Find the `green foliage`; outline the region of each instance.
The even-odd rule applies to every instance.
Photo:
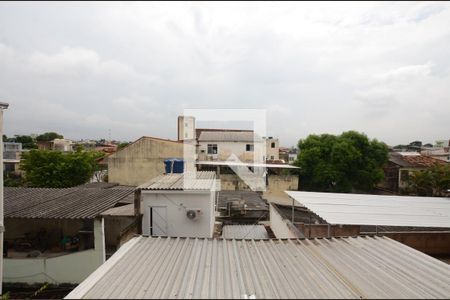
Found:
[[[17,135],[13,138],[10,138],[6,140],[9,142],[13,142],[22,143],[23,150],[24,149],[37,149],[37,145],[35,141],[31,136],[23,135]]]
[[[15,187],[24,186],[24,182],[21,176],[20,175],[16,175],[12,173],[10,173],[4,172],[4,186],[9,187]]]
[[[448,190],[450,189],[450,165],[436,165],[428,169],[414,172],[409,176],[409,184],[408,193],[415,194],[421,196],[445,196],[449,194]]]
[[[123,142],[119,144],[117,148],[117,150],[123,149],[124,148],[130,144],[130,142]]]
[[[65,138],[61,135],[57,133],[53,132],[47,132],[45,133],[40,135],[36,137],[36,140],[39,141],[51,141],[55,139],[61,139]]]
[[[2,296],[2,300],[9,300],[11,295],[10,294],[9,290],[8,292],[4,293]]]
[[[347,131],[338,136],[328,134],[316,135],[310,135],[305,139],[299,141],[298,146],[300,150],[295,165],[300,166],[300,184],[302,189],[312,191],[341,192],[350,192],[354,190],[365,191],[371,191],[384,177],[384,173],[382,167],[388,160],[388,147],[383,143],[374,139],[370,141],[366,135],[353,131]]]
[[[80,151],[64,153],[66,152],[42,150],[32,150],[22,155],[21,169],[25,171],[25,181],[29,186],[40,187],[46,187],[59,188],[70,187],[86,183],[98,168],[97,161],[103,154],[93,151],[84,152]]]

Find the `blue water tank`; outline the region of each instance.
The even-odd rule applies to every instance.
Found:
[[[164,161],[165,167],[165,171],[167,174],[172,173],[183,173],[184,171],[184,160],[177,158],[169,158]]]

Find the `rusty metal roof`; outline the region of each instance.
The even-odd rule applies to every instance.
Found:
[[[94,218],[103,212],[113,207],[118,203],[127,198],[129,195],[134,193],[134,187],[112,188],[98,188],[79,186],[77,187],[56,189],[58,188],[35,188],[13,187],[4,187],[5,218],[35,218],[58,219],[89,219]]]
[[[266,240],[244,240],[136,237],[125,244],[106,262],[68,295],[67,299],[136,298],[322,298],[446,298],[450,295],[450,265],[433,258],[391,239],[384,237],[357,237],[322,239]]]
[[[214,188],[216,183],[215,180],[215,172],[205,171],[197,171],[199,172],[174,173],[161,175],[153,179],[149,182],[142,185],[139,188],[143,190],[208,190],[208,191]]]

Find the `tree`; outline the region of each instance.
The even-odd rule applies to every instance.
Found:
[[[36,144],[34,139],[30,136],[24,135],[17,135],[13,138],[15,139],[7,139],[18,143],[22,143],[22,147],[25,149],[37,149],[37,144]]]
[[[425,170],[417,171],[412,173],[409,177],[409,187],[406,192],[411,194],[415,194],[421,196],[445,196],[449,194],[450,186],[450,165],[442,165],[438,164],[440,165],[435,165]]]
[[[61,135],[57,133],[53,132],[47,132],[45,133],[40,135],[36,137],[36,140],[39,141],[51,141],[55,139],[61,139],[65,138]]]
[[[130,144],[130,142],[123,142],[119,144],[117,148],[117,150],[120,150],[124,148]]]
[[[25,181],[28,186],[38,187],[61,188],[70,187],[86,183],[93,175],[98,168],[97,159],[104,154],[93,151],[84,152],[80,151],[64,153],[59,151],[37,150],[32,150],[22,155],[21,169],[25,171]]]
[[[295,165],[300,166],[300,184],[302,189],[312,191],[339,192],[351,192],[355,190],[362,191],[370,191],[384,178],[383,165],[388,161],[388,149],[387,145],[374,139],[370,141],[366,135],[353,131],[347,131],[338,136],[328,134],[316,135],[310,135],[305,139],[299,141],[298,146],[300,150]]]

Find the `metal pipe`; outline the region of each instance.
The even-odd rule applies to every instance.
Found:
[[[294,207],[295,201],[293,197],[292,199],[292,214],[291,221],[294,226]]]
[[[327,235],[329,239],[331,236],[331,226],[332,225],[328,224],[328,232]]]
[[[3,138],[2,138],[0,144],[0,163],[1,167],[0,178],[0,251],[1,255],[0,262],[0,295],[2,295],[3,272],[3,254],[4,248],[3,250],[4,230],[4,209],[3,186],[3,168],[4,170],[3,161]],[[9,105],[6,103],[0,102],[0,133],[1,137],[3,137],[3,111],[8,108]]]

